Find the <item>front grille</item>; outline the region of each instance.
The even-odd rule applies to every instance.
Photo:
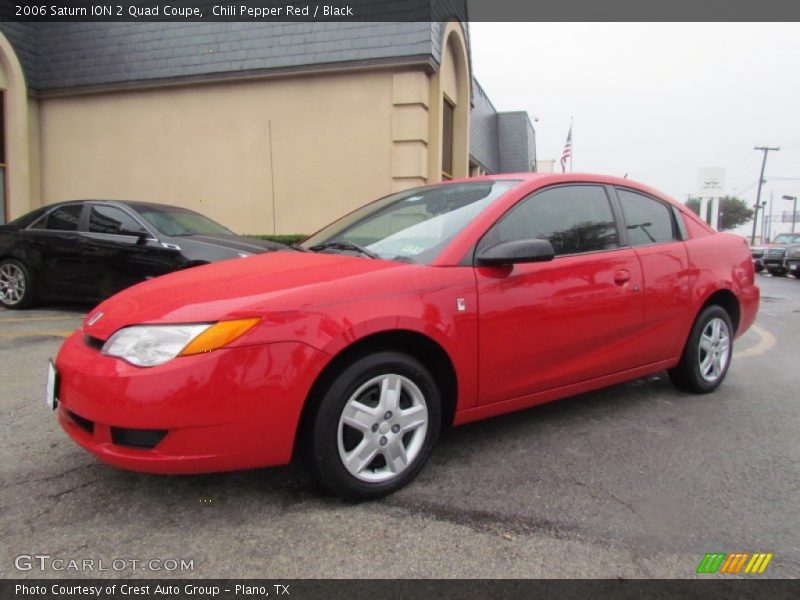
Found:
[[[94,423],[91,421],[82,417],[71,411],[67,410],[66,412],[72,421],[79,427],[91,435],[93,434],[94,428]]]
[[[84,334],[84,343],[88,346],[97,350],[101,350],[104,345],[104,341],[94,337]]]
[[[784,248],[772,248],[767,251],[767,256],[772,257],[782,257],[786,254],[786,249]]]
[[[111,434],[113,443],[117,445],[142,449],[152,449],[165,437],[168,431],[164,430],[131,429],[112,427]]]

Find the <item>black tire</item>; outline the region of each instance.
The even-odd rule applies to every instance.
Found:
[[[762,264],[758,263],[755,263],[754,265],[754,269],[756,273],[760,273],[765,270],[763,269],[765,268]]]
[[[325,488],[334,494],[350,500],[366,500],[379,498],[402,488],[415,478],[426,462],[438,438],[441,420],[441,405],[439,389],[429,371],[417,360],[405,354],[392,351],[381,351],[354,360],[337,375],[319,398],[304,439],[306,462],[316,480]],[[384,419],[389,412],[383,412],[382,398],[389,398],[379,390],[380,383],[371,383],[383,377],[399,382],[399,400],[394,414]],[[340,423],[344,410],[359,400],[358,406],[365,406],[373,399],[376,405],[368,409],[380,412],[382,416],[373,415],[363,411],[356,413],[366,420],[362,431]],[[345,466],[345,457],[363,444],[367,458],[373,450],[378,453],[367,459],[358,476]],[[401,428],[400,421],[413,409],[420,414],[420,400],[424,403],[427,413],[427,424],[407,431]],[[393,462],[389,465],[389,451],[397,453],[398,444],[403,446],[402,455],[408,458],[407,465],[400,468]],[[389,477],[385,480],[363,480],[371,477]]]
[[[30,307],[33,303],[35,295],[34,290],[34,280],[28,268],[21,262],[15,259],[8,258],[0,261],[0,305],[8,309],[22,309]]]
[[[682,354],[681,360],[675,368],[668,370],[668,374],[673,384],[682,390],[694,393],[703,394],[712,392],[718,388],[724,380],[731,362],[733,352],[734,330],[730,317],[725,309],[717,305],[710,305],[701,311],[694,324]],[[717,375],[713,366],[710,381],[708,375],[704,376],[701,367],[709,351],[701,348],[701,339],[715,320],[720,320],[726,329],[727,341],[727,355]],[[711,362],[714,362],[712,353]]]
[[[767,270],[772,276],[777,277],[784,277],[787,275],[787,271],[785,269],[777,268],[767,268]]]

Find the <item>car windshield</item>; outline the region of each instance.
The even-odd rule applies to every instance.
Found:
[[[800,243],[800,234],[781,234],[774,237],[773,243],[781,244]]]
[[[519,182],[510,180],[498,180],[449,184],[408,190],[380,199],[357,210],[328,226],[301,244],[306,250],[342,252],[398,261],[429,264],[454,237],[486,207]]]
[[[176,207],[160,206],[136,206],[137,210],[141,216],[161,233],[168,236],[209,235],[233,235],[232,231],[204,216],[191,210]]]

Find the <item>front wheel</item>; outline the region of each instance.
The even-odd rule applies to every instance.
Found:
[[[398,352],[384,351],[355,360],[338,375],[321,398],[310,432],[308,456],[312,472],[321,485],[338,496],[359,500],[378,498],[402,488],[416,476],[425,464],[438,436],[441,417],[440,395],[434,380],[426,368],[414,358]]]
[[[0,304],[6,308],[11,309],[20,309],[25,308],[31,305],[33,301],[33,280],[28,270],[24,264],[17,260],[13,259],[5,259],[0,262]]]
[[[697,318],[683,352],[680,363],[668,372],[670,379],[678,388],[695,393],[708,393],[717,389],[726,376],[733,353],[733,327],[728,313],[721,306],[713,305],[704,309]]]
[[[785,269],[779,268],[774,268],[768,267],[767,270],[772,276],[777,277],[784,277],[787,275],[787,271]]]

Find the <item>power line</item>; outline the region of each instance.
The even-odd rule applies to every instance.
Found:
[[[753,188],[759,182],[755,181],[754,181],[746,187],[740,189],[738,188],[732,188],[731,191],[737,195],[742,195],[746,192]]]
[[[741,163],[739,167],[730,171],[733,175],[728,178],[729,182],[729,185],[740,185],[743,181],[756,180],[753,177],[753,168],[757,168],[757,154],[752,153],[747,160]]]

